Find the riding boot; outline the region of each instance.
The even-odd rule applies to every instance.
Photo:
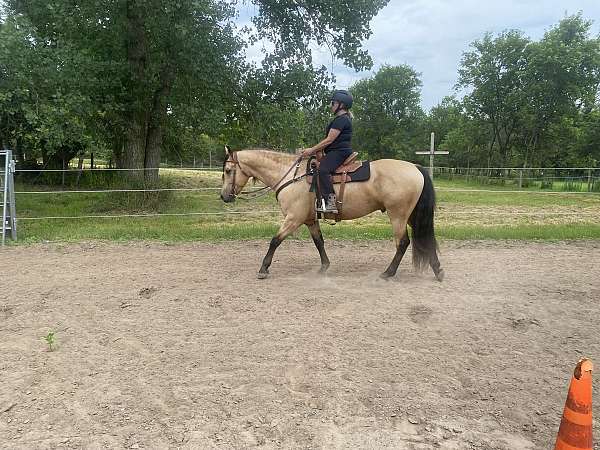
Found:
[[[327,213],[337,214],[338,213],[336,200],[336,195],[334,194],[329,194],[326,201],[324,198],[319,208],[317,210],[318,212]]]

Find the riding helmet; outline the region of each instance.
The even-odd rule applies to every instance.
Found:
[[[332,93],[331,101],[336,101],[345,105],[348,110],[352,107],[353,99],[352,95],[346,90],[337,90]]]

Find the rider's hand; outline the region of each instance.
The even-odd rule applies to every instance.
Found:
[[[307,149],[303,149],[300,153],[301,156],[307,158],[313,155],[314,153],[312,149],[313,148],[305,148]]]

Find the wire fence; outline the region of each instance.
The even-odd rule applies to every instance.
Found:
[[[72,173],[83,172],[120,171],[127,172],[165,170],[182,171],[222,171],[222,167],[213,166],[209,167],[167,166],[163,166],[148,168],[126,168],[104,167],[83,167],[80,169],[74,166],[70,166],[64,169],[31,168],[27,169],[16,169],[16,172],[74,172]],[[452,171],[457,173],[468,172],[477,172],[512,171],[516,172],[525,171],[600,171],[599,167],[463,167],[435,166],[435,171]]]
[[[144,189],[107,189],[85,190],[64,190],[42,191],[16,191],[15,194],[38,194],[42,195],[49,194],[79,194],[102,193],[133,193],[156,192],[213,192],[221,190],[219,187],[204,187],[202,188],[166,188]]]
[[[509,171],[536,170],[564,170],[568,171],[573,170],[590,170],[595,171],[600,170],[600,168],[596,167],[482,167],[458,166],[454,167],[446,166],[436,166],[435,169],[445,170],[462,171],[492,171],[496,170]]]
[[[562,196],[600,196],[600,169],[583,167],[563,168],[510,168],[436,167],[434,174],[436,180],[441,180],[482,181],[479,185],[495,185],[494,188],[462,187],[437,187],[435,191],[453,193],[481,193],[492,195],[539,195]],[[174,217],[231,216],[257,216],[278,214],[281,210],[267,209],[242,210],[128,213],[102,214],[18,216],[19,221],[65,220]],[[18,197],[23,196],[83,195],[90,194],[119,194],[191,193],[195,195],[214,195],[221,190],[221,186],[128,188],[105,188],[101,186],[97,189],[48,189],[48,184],[42,184],[43,190],[24,189],[15,192]],[[475,216],[556,217],[567,216],[575,214],[579,217],[598,217],[597,213],[580,210],[570,212],[560,211],[513,211],[493,212],[486,210],[453,211],[445,209],[439,213],[444,216]],[[99,173],[159,170],[168,173],[175,171],[213,172],[222,169],[190,167],[130,169],[100,167],[92,169],[20,169],[16,171],[18,180],[20,174],[26,177],[30,174],[58,173],[79,175],[83,172],[90,173]],[[25,178],[20,186],[28,187],[40,184]],[[541,180],[538,175],[542,176],[542,182],[547,183],[538,190],[531,189],[537,187],[532,184]],[[511,185],[517,187],[504,189],[502,187]],[[563,176],[565,172],[571,172],[570,176]],[[260,188],[250,188],[249,193]],[[547,189],[553,186],[558,189]]]
[[[143,168],[119,168],[105,167],[85,168],[80,169],[71,167],[63,169],[45,169],[41,168],[37,169],[16,169],[15,173],[42,173],[46,172],[51,173],[72,173],[76,174],[84,172],[141,172],[165,170],[176,171],[195,171],[199,172],[203,171],[212,172],[216,171],[221,172],[223,168],[211,167],[165,167]]]
[[[532,188],[552,190],[600,192],[600,169],[593,167],[569,167],[551,168],[547,167],[531,168],[484,167],[435,167],[434,172],[435,178],[447,180],[458,180],[471,184],[485,185],[514,186],[519,189]]]
[[[600,168],[594,167],[539,167],[525,168],[503,167],[453,167],[439,166],[434,168],[434,177],[451,180],[455,179],[477,184],[508,185],[514,184],[520,188],[537,187],[544,189],[552,189],[556,183],[561,189],[566,191],[579,190],[600,191]],[[69,179],[79,183],[81,178],[97,176],[101,174],[112,177],[120,173],[127,173],[161,171],[166,175],[183,172],[202,173],[220,173],[222,169],[217,167],[166,167],[162,166],[150,168],[115,168],[111,167],[79,168],[70,167],[62,169],[26,168],[16,170],[17,177],[30,176],[29,181],[34,183],[37,179],[43,182],[52,175],[60,175],[62,184],[66,184]]]
[[[199,188],[164,188],[142,189],[103,189],[81,190],[51,190],[43,191],[39,190],[29,191],[15,191],[15,194],[23,195],[32,194],[44,195],[65,194],[91,194],[114,193],[147,193],[170,192],[204,192],[209,193],[221,191],[221,187],[201,187]],[[590,191],[544,191],[522,190],[490,189],[464,188],[456,188],[436,187],[434,190],[444,192],[460,192],[465,193],[469,192],[476,193],[515,194],[544,195],[583,195],[600,196],[600,192]],[[260,188],[248,189],[248,192],[259,191]]]
[[[564,196],[575,195],[579,196],[581,195],[600,196],[600,192],[591,191],[544,191],[522,190],[489,189],[450,188],[438,187],[435,191],[458,192],[486,193],[503,194],[514,194],[537,195],[566,195]]]
[[[58,216],[20,217],[19,221],[63,220],[89,219],[140,218],[169,217],[217,216],[236,215],[250,215],[254,216],[273,215],[280,214],[281,210],[260,210],[256,211],[251,210],[247,211],[198,212],[176,213],[157,213],[135,214],[95,215]],[[477,210],[472,211],[444,211],[442,216],[470,216],[484,215],[487,217],[572,217],[574,212],[493,212]],[[577,217],[582,218],[597,218],[599,214],[586,212],[577,212]]]
[[[235,215],[263,215],[279,213],[282,211],[276,210],[251,210],[249,211],[232,211],[210,212],[197,212],[175,213],[153,213],[131,214],[88,215],[68,216],[52,216],[30,217],[25,217],[19,218],[19,221],[50,220],[62,220],[85,219],[102,219],[125,218],[141,218],[164,217],[206,216]]]

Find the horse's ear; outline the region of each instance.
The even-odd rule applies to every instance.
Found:
[[[231,150],[229,146],[227,145],[224,146],[226,155],[230,156],[231,154]]]

